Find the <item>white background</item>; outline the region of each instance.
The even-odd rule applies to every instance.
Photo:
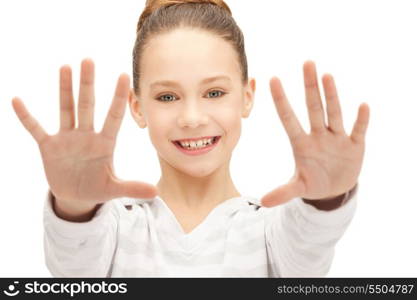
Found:
[[[275,109],[269,90],[269,80],[273,74],[281,78],[289,100],[306,131],[310,131],[304,95],[302,65],[306,59],[315,60],[320,78],[325,73],[331,73],[335,78],[341,102],[345,127],[350,134],[360,104],[365,101],[370,107],[370,123],[367,134],[365,159],[360,177],[359,206],[351,225],[337,245],[335,258],[328,277],[388,277],[417,276],[417,224],[416,159],[417,61],[415,1],[320,1],[274,0],[250,1],[227,0],[236,21],[244,33],[250,76],[257,79],[256,101],[250,119],[243,119],[242,137],[235,150],[231,165],[231,174],[241,194],[259,197],[289,179],[293,173],[294,165],[290,144]],[[78,95],[80,61],[87,56],[93,58],[96,68],[96,100],[95,129],[101,129],[112,99],[117,78],[122,71],[131,75],[132,53],[137,22],[146,0],[118,1],[33,1],[0,1],[0,186],[2,194],[0,202],[0,277],[51,277],[44,263],[43,244],[42,210],[48,187],[38,146],[16,117],[11,104],[11,98],[18,95],[49,134],[57,133],[59,126],[58,71],[61,65],[70,64],[73,70],[74,96]],[[143,130],[138,127],[127,110],[118,138],[115,156],[116,173],[120,178],[156,183],[160,174],[156,153],[149,139],[147,129]]]

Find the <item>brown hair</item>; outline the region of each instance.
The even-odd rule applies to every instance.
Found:
[[[159,33],[167,32],[180,27],[186,27],[199,28],[216,34],[230,43],[237,53],[242,75],[241,74],[242,83],[246,84],[248,80],[248,70],[244,44],[244,38],[242,32],[234,20],[230,9],[226,3],[222,0],[146,0],[146,6],[141,15],[137,24],[136,39],[133,51],[133,85],[135,94],[139,95],[140,62],[144,48],[151,37]]]

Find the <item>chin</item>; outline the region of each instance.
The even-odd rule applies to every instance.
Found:
[[[177,171],[178,171],[187,175],[191,177],[200,178],[204,178],[209,176],[215,172],[218,168],[218,166],[210,166],[205,167],[203,166],[199,167],[194,163],[195,164],[190,164],[190,166],[186,166],[182,165],[183,166],[176,167]]]

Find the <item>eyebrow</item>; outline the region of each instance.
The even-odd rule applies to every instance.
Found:
[[[169,80],[159,80],[161,81],[156,81],[151,84],[150,83],[150,88],[152,88],[156,86],[179,86],[179,84],[177,82]],[[211,77],[204,79],[199,83],[201,84],[205,84],[210,83],[214,81],[221,80],[226,80],[231,82],[231,81],[230,77],[222,75],[223,76],[217,76]]]

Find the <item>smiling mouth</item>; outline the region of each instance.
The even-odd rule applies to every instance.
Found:
[[[201,149],[215,145],[221,137],[222,136],[212,136],[211,138],[207,137],[206,140],[211,139],[211,142],[205,143],[204,143],[199,147],[192,147],[188,142],[188,147],[185,143],[184,146],[179,142],[183,140],[176,140],[171,142],[173,143],[179,147],[180,147],[183,149],[190,150],[197,149]],[[186,140],[186,139],[182,141],[193,141],[191,140]],[[197,139],[200,140],[202,139]]]

